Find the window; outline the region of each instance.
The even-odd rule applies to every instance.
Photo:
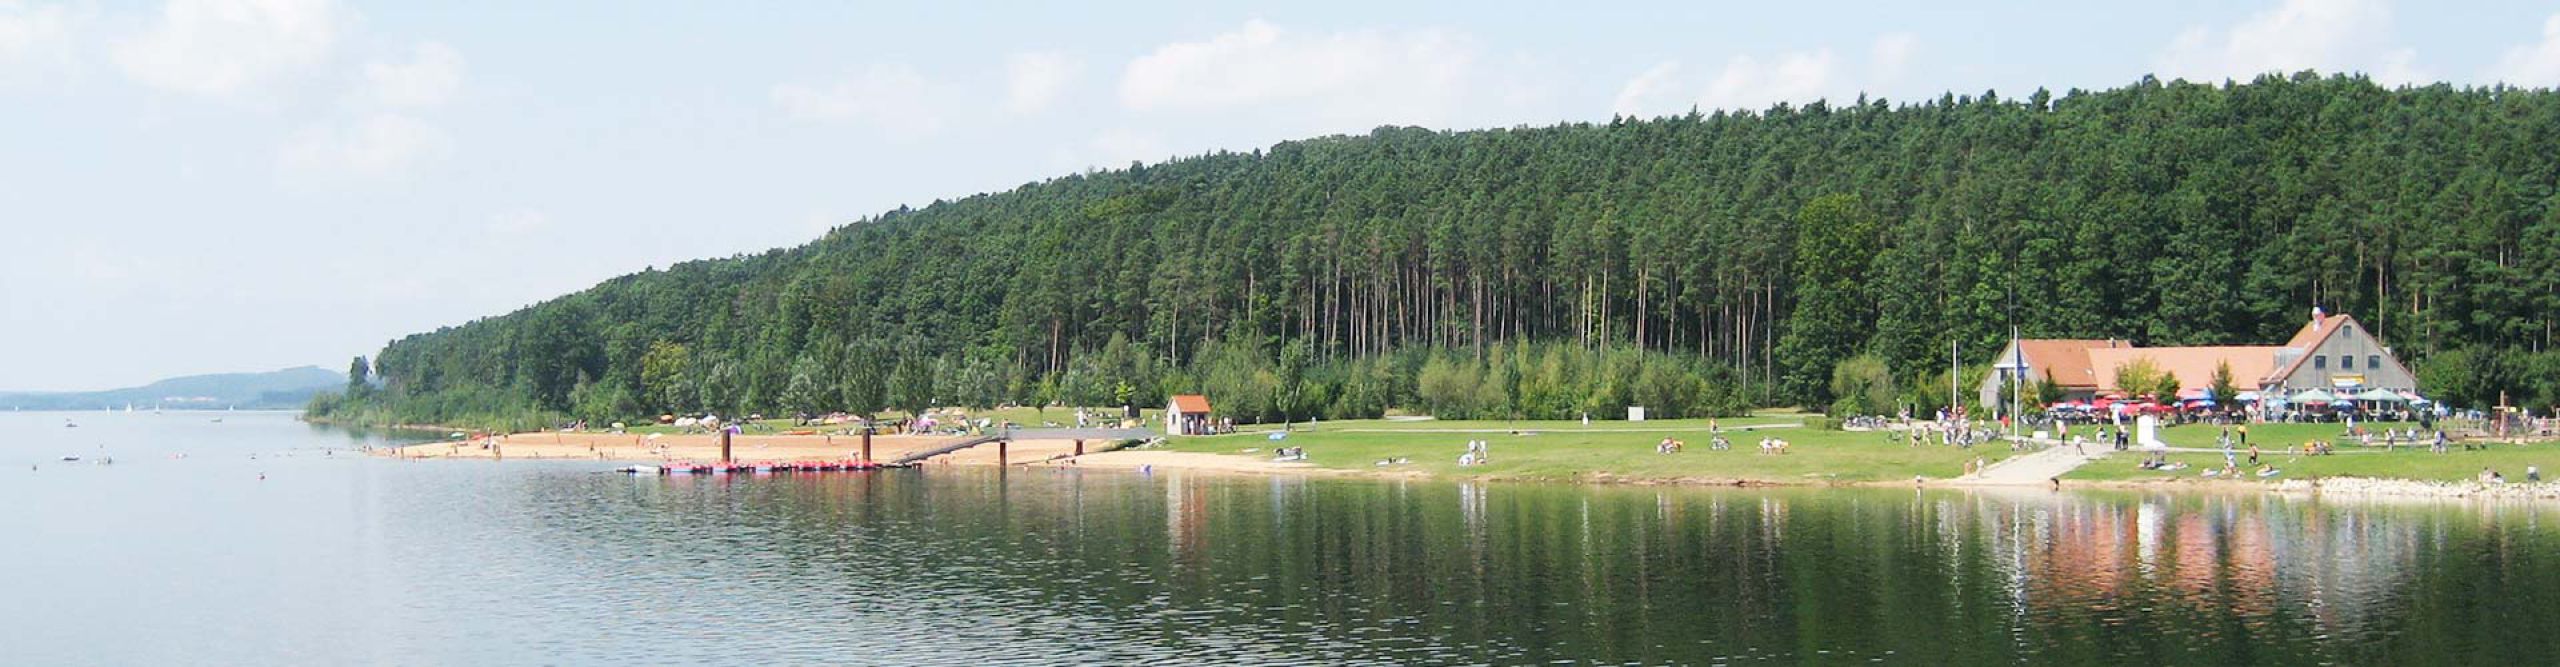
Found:
[[[2368,355],[2366,364],[2368,369],[2378,369],[2381,365],[2381,359],[2379,355]]]
[[[2342,354],[2340,357],[2340,365],[2342,370],[2353,370],[2355,367],[2355,358],[2350,354]]]
[[[2327,367],[2327,357],[2324,355],[2314,355],[2313,359],[2315,369],[2325,370]]]

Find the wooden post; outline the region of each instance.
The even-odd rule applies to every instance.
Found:
[[[1007,465],[1009,440],[1004,440],[1000,439],[995,443],[998,445],[999,459],[999,467]]]
[[[873,456],[872,435],[873,429],[867,425],[862,432],[861,445],[861,460],[865,462],[870,462],[874,461]]]
[[[1084,439],[1076,439],[1074,442],[1074,456],[1080,457],[1085,454]]]
[[[732,462],[732,440],[731,433],[725,426],[719,430],[719,440],[721,451],[721,460],[724,464]]]

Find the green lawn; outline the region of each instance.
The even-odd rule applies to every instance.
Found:
[[[2403,445],[2394,450],[2379,446],[2367,447],[2348,444],[2338,424],[2263,424],[2250,427],[2250,442],[2261,447],[2261,461],[2275,466],[2283,473],[2267,481],[2342,476],[2450,481],[2473,480],[2484,467],[2502,472],[2512,481],[2522,481],[2526,465],[2540,466],[2548,476],[2560,465],[2560,443],[2510,444],[2485,445],[2483,449],[2466,451],[2457,446],[2445,454],[2429,453],[2424,446]],[[2188,463],[2192,467],[2172,474],[2139,469],[2139,452],[2127,452],[2073,471],[2066,479],[2122,481],[2126,480],[2199,479],[2201,469],[2223,465],[2223,456],[2217,452],[2170,454],[2169,460]],[[2163,429],[2162,438],[2174,446],[2212,448],[2220,428],[2206,425]],[[2335,455],[2301,456],[2286,453],[2288,448],[2314,439],[2337,443]],[[2247,468],[2245,449],[2237,449],[2242,467]],[[2386,424],[2373,427],[2405,428],[2409,424]]]
[[[2348,445],[2343,424],[2251,424],[2248,428],[2249,442],[2260,446],[2262,450],[2280,450],[2316,440],[2325,441],[2344,446]],[[2160,437],[2174,447],[2214,447],[2223,427],[2204,424],[2164,427],[2160,432]],[[2405,431],[2416,426],[2414,422],[2359,424],[2359,426],[2377,434],[2386,429]],[[2074,427],[2074,434],[2094,434],[2088,427]]]
[[[1345,469],[1376,469],[1376,461],[1403,458],[1411,463],[1388,467],[1395,470],[1417,470],[1441,476],[1517,479],[1736,480],[1793,483],[1909,480],[1917,474],[1939,479],[1956,477],[1970,459],[1998,460],[2009,453],[2004,446],[1987,446],[1971,449],[1891,444],[1883,432],[1840,432],[1803,428],[1773,428],[1762,431],[1737,430],[1742,426],[1799,422],[1793,418],[1720,419],[1735,447],[1729,451],[1710,451],[1705,420],[1672,420],[1643,422],[1595,421],[1586,429],[1577,421],[1372,421],[1324,422],[1312,430],[1293,431],[1284,441],[1270,441],[1266,433],[1174,438],[1172,450],[1268,457],[1277,446],[1302,446],[1315,466]],[[1468,468],[1456,465],[1469,440],[1488,440],[1491,463]],[[1765,434],[1792,442],[1789,455],[1760,454],[1756,444]],[[1689,445],[1682,454],[1655,454],[1655,445],[1665,436],[1681,439]]]
[[[1686,419],[1633,422],[1618,420],[1593,420],[1587,428],[1578,421],[1564,420],[1457,420],[1407,419],[1323,421],[1312,424],[1301,423],[1290,426],[1294,432],[1342,432],[1346,431],[1471,432],[1507,433],[1513,431],[1612,432],[1652,433],[1657,441],[1664,433],[1687,439],[1681,432],[1707,433],[1712,425],[1731,430],[1760,426],[1801,425],[1805,420],[1799,417],[1755,416],[1718,419]],[[1281,424],[1239,425],[1239,431],[1266,432],[1281,430]]]

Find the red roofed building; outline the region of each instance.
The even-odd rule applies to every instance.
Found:
[[[1209,433],[1211,426],[1211,407],[1204,395],[1173,395],[1169,402],[1166,415],[1166,435],[1200,435]]]
[[[2068,400],[2086,400],[2095,396],[2113,378],[2100,376],[2092,362],[2093,351],[2134,348],[2131,342],[2111,339],[2098,340],[2078,339],[2021,339],[2000,354],[1994,361],[1993,372],[1987,376],[1979,389],[1983,405],[1998,405],[2001,388],[2009,383],[2014,376],[2023,391],[2031,391],[2035,383],[2049,379],[2062,388]]]
[[[2292,392],[2316,389],[2335,391],[2341,389],[2381,389],[2399,391],[2416,391],[2416,381],[2412,372],[2399,362],[2391,350],[2348,314],[2322,315],[2315,309],[2315,319],[2298,332],[2277,352],[2275,368],[2258,383],[2262,390]]]
[[[2139,388],[2121,390],[2113,385],[2118,368],[2144,358],[2177,378],[2183,389],[2209,388],[2214,370],[2228,363],[2236,389],[2280,396],[2309,389],[2415,391],[2415,376],[2375,337],[2348,314],[2328,315],[2315,308],[2311,319],[2284,344],[2276,346],[2222,346],[2140,347],[2120,340],[2020,339],[1993,359],[1993,370],[1979,388],[1982,405],[2000,406],[2001,388],[2016,377],[2022,391],[2031,391],[2034,383],[2048,378],[2062,388],[2068,400],[2087,400],[2102,394],[2117,393],[2130,397],[2145,393]]]

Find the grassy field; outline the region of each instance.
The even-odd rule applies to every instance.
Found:
[[[1732,451],[1710,451],[1706,420],[1672,420],[1643,422],[1595,421],[1587,429],[1577,421],[1350,421],[1303,425],[1282,441],[1270,441],[1265,431],[1219,436],[1175,438],[1169,445],[1173,450],[1264,457],[1280,446],[1304,447],[1312,464],[1333,469],[1378,469],[1377,461],[1403,458],[1411,462],[1386,469],[1423,471],[1437,476],[1551,480],[1742,480],[1783,483],[1902,481],[1918,476],[1953,478],[1976,456],[1995,461],[2008,455],[2006,447],[1988,446],[1970,449],[1892,444],[1885,433],[1823,431],[1811,428],[1772,428],[1752,432],[1742,427],[1801,423],[1797,418],[1761,417],[1718,420],[1734,444]],[[1468,440],[1488,440],[1491,463],[1463,468],[1456,463]],[[1756,444],[1765,434],[1791,441],[1791,452],[1784,455],[1760,454]],[[1686,452],[1656,454],[1655,445],[1666,436],[1686,441]]]
[[[2344,447],[2349,443],[2343,424],[2253,424],[2248,426],[2248,440],[2263,450],[2280,450],[2316,440],[2330,442]],[[2200,424],[2162,428],[2159,437],[2174,447],[2214,447],[2223,427]],[[2361,424],[2359,425],[2378,434],[2383,429],[2404,430],[2416,427],[2415,422]],[[2074,434],[2095,433],[2075,426]],[[2238,435],[2235,427],[2234,438]]]
[[[1514,431],[1549,431],[1653,433],[1657,442],[1664,433],[1687,439],[1686,433],[1704,434],[1717,427],[1733,430],[1770,426],[1794,427],[1804,423],[1804,419],[1792,417],[1756,416],[1713,420],[1701,419],[1657,420],[1642,422],[1595,420],[1586,428],[1578,421],[1552,420],[1457,420],[1401,419],[1339,421],[1294,424],[1289,428],[1294,432],[1391,432],[1506,433]],[[1239,431],[1265,433],[1281,430],[1281,424],[1239,425]]]
[[[2510,481],[2522,481],[2526,465],[2540,466],[2549,476],[2560,463],[2560,443],[2486,445],[2477,450],[2466,451],[2457,446],[2445,454],[2429,453],[2423,445],[2402,445],[2396,449],[2353,445],[2343,437],[2343,426],[2335,424],[2263,424],[2250,426],[2249,441],[2261,448],[2261,460],[2283,472],[2265,481],[2343,476],[2448,481],[2474,480],[2484,467],[2504,473]],[[2200,479],[2201,469],[2224,465],[2219,452],[2169,454],[2170,461],[2188,463],[2190,468],[2173,474],[2139,469],[2139,454],[2130,452],[2084,466],[2065,477],[2070,480],[2117,481]],[[2213,448],[2220,428],[2209,426],[2188,426],[2163,429],[2161,438],[2176,447]],[[2287,449],[2317,439],[2337,444],[2334,455],[2302,456],[2288,453]],[[2248,468],[2245,448],[2235,448],[2242,467]],[[2369,428],[2407,428],[2413,424],[2375,424]]]

